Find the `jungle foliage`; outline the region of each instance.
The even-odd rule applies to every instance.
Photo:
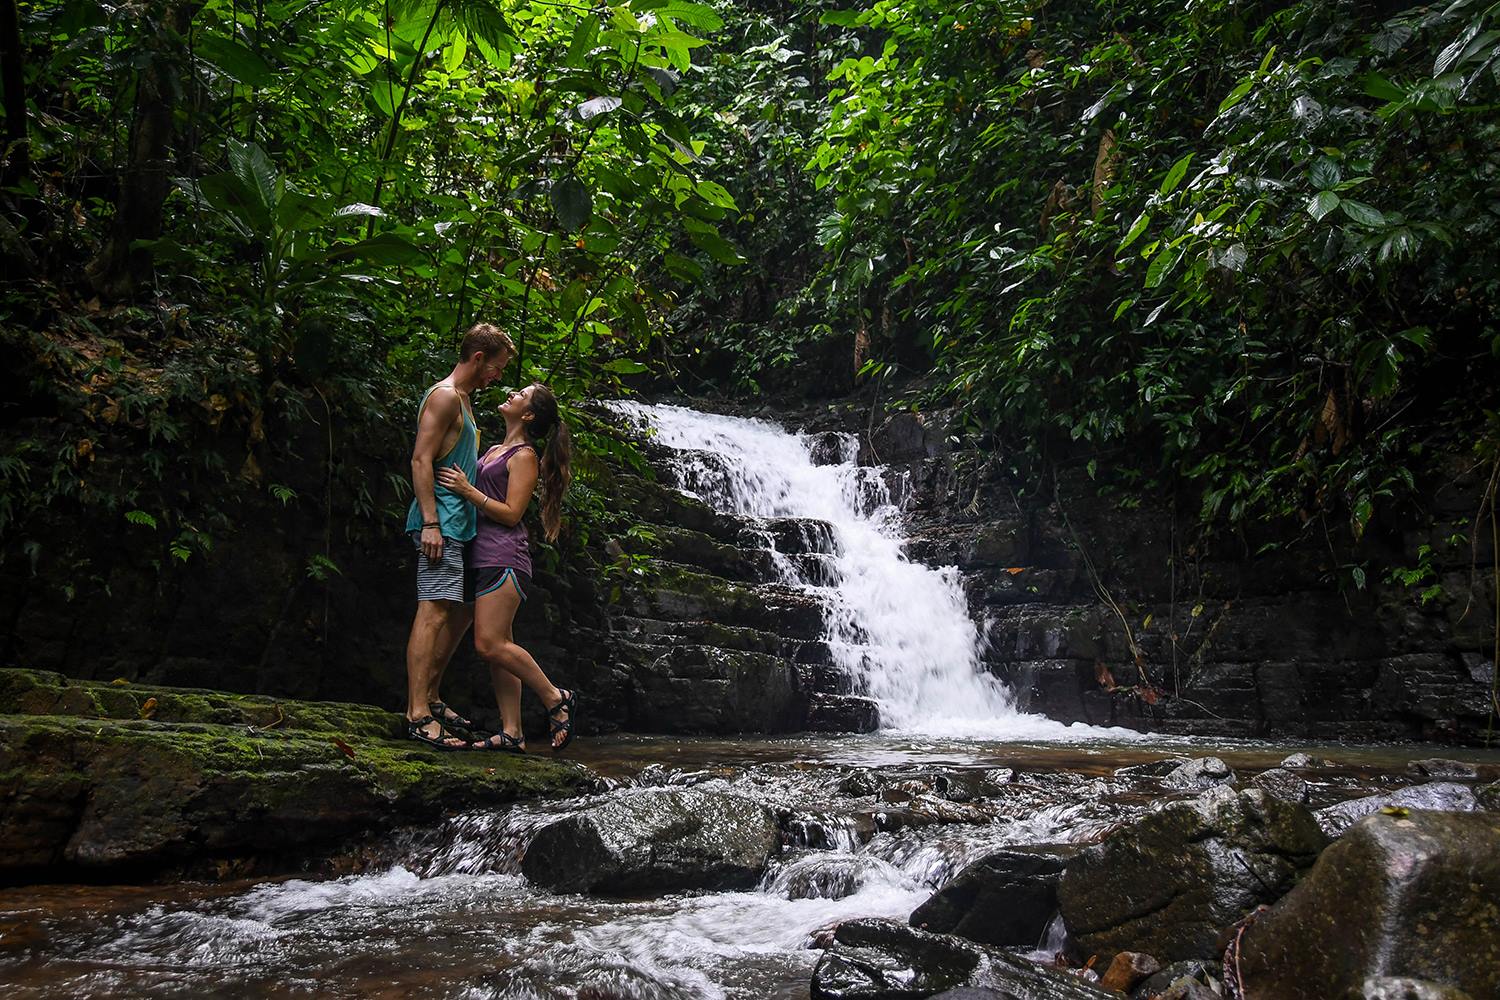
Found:
[[[744,343],[838,335],[866,378],[904,378],[913,405],[958,405],[968,426],[1027,472],[1069,464],[1128,496],[1180,489],[1208,530],[1276,521],[1356,543],[1378,512],[1403,510],[1434,449],[1495,461],[1500,358],[1496,100],[1500,97],[1500,24],[1490,0],[1462,0],[1417,8],[1351,3],[880,0],[851,10],[823,5],[817,28],[788,28],[755,49],[771,99],[746,134],[761,142],[742,170],[763,192],[768,168],[800,156],[814,193],[790,185],[791,216],[805,216],[819,250],[809,274]],[[773,352],[740,378],[775,378]],[[1363,569],[1349,564],[1345,582],[1363,586]]]
[[[40,523],[61,504],[88,511],[110,530],[158,532],[163,560],[190,558],[230,528],[227,493],[377,519],[399,504],[407,434],[421,386],[451,365],[459,333],[477,318],[501,322],[521,347],[508,383],[545,378],[567,402],[620,393],[620,380],[645,370],[667,301],[649,274],[694,279],[706,265],[743,260],[717,228],[736,203],[703,169],[704,145],[679,88],[705,35],[723,27],[713,8],[686,0],[642,0],[594,6],[534,0],[169,0],[159,3],[44,0],[7,4],[5,107],[7,134],[0,235],[6,262],[4,344],[17,360],[7,374],[5,456],[0,465],[0,528],[38,558]],[[584,411],[575,411],[585,469],[573,500],[597,520],[608,512],[588,480],[589,459],[621,449]]]

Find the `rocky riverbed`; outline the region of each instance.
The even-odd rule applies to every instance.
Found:
[[[309,776],[336,763],[313,745],[330,744],[344,785],[311,778],[330,816],[374,786],[388,789],[378,819],[327,840],[286,843],[296,817],[266,813],[237,856],[266,860],[306,852],[301,874],[215,882],[202,876],[248,869],[199,865],[189,881],[159,866],[154,885],[36,885],[0,891],[0,975],[24,996],[264,996],[886,998],[936,995],[1056,998],[1218,996],[1238,976],[1250,997],[1490,997],[1500,831],[1500,755],[1435,756],[1431,748],[1110,743],[1068,745],[938,740],[884,734],[722,740],[630,737],[584,740],[577,753],[590,775],[528,757],[486,775],[496,761],[402,749],[351,723],[353,762],[319,728],[289,729],[272,773],[301,774],[287,755],[306,747]],[[131,733],[158,727],[160,743],[194,736],[193,726],[243,727],[254,722],[193,722],[115,721]],[[372,750],[378,745],[424,777],[402,784]],[[85,797],[102,828],[123,797]],[[417,805],[411,789],[442,774],[451,781]],[[191,804],[213,780],[183,785],[175,798]],[[130,807],[117,825],[140,826],[145,807]],[[60,726],[58,721],[9,717],[6,725]],[[151,798],[172,800],[164,771]]]

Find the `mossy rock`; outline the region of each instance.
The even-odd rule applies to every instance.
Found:
[[[576,794],[593,784],[589,771],[563,762],[490,753],[445,753],[349,731],[250,730],[243,726],[10,715],[0,718],[0,880],[14,882],[90,873],[151,871],[206,860],[304,856],[329,851],[353,835],[402,823],[432,821],[454,810],[496,805],[531,796]]]
[[[89,719],[132,720],[146,719],[164,723],[197,723],[294,731],[337,732],[375,738],[396,738],[402,733],[402,716],[371,706],[348,703],[299,701],[202,689],[168,687],[149,684],[77,680],[52,672],[0,668],[0,714],[79,717]]]

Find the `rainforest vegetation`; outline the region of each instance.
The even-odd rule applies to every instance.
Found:
[[[1026,477],[1072,466],[1122,498],[1176,494],[1203,531],[1233,532],[1258,523],[1346,550],[1373,526],[1420,518],[1434,479],[1464,465],[1489,480],[1482,529],[1490,530],[1500,436],[1500,187],[1500,21],[1490,0],[1430,5],[1224,0],[882,0],[868,4],[647,1],[587,5],[558,0],[5,0],[0,5],[4,122],[0,247],[4,259],[0,519],[7,561],[51,558],[62,523],[149,540],[161,567],[202,558],[254,506],[394,530],[410,423],[420,388],[449,364],[458,333],[477,318],[503,323],[522,347],[508,382],[544,378],[573,403],[648,388],[766,398],[859,396],[864,409],[958,407],[961,433]],[[584,458],[573,539],[616,514],[590,484],[589,461],[633,459],[586,407],[574,406]],[[1390,568],[1418,599],[1435,581],[1421,565]],[[1344,585],[1364,587],[1366,567],[1347,562]],[[327,555],[309,557],[309,574],[338,572]]]

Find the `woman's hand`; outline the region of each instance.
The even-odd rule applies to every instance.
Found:
[[[458,495],[474,502],[475,496],[479,491],[471,484],[462,470],[456,467],[449,466],[437,470],[436,477],[438,484]]]

